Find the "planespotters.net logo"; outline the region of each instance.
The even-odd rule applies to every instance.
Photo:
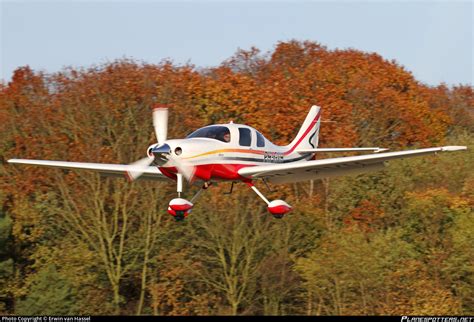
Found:
[[[401,321],[402,322],[474,322],[474,317],[472,316],[460,317],[462,316],[416,316],[412,317],[406,316],[402,316]]]

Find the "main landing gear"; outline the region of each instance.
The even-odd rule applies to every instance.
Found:
[[[178,198],[172,199],[169,204],[168,213],[174,217],[176,221],[181,221],[185,219],[191,212],[195,201],[200,195],[204,190],[208,189],[211,184],[210,182],[205,182],[199,191],[194,195],[190,201],[182,198],[181,197],[183,182],[183,178],[182,174],[177,173],[177,188]],[[267,205],[268,211],[272,214],[274,218],[281,219],[285,214],[289,213],[293,208],[283,200],[274,200],[270,202],[255,186],[252,182],[245,182]]]
[[[267,208],[269,212],[274,216],[272,217],[279,219],[283,218],[284,215],[288,213],[292,210],[292,207],[284,201],[282,200],[274,200],[270,202],[268,200],[255,186],[254,184],[250,182],[246,182],[247,185],[267,204]]]
[[[200,194],[210,186],[210,182],[205,182],[201,188],[193,197],[190,201],[182,198],[181,197],[183,182],[183,178],[182,174],[178,173],[177,176],[177,188],[178,198],[172,199],[169,204],[168,213],[174,217],[176,221],[181,221],[185,219],[191,212],[193,207],[193,204]]]

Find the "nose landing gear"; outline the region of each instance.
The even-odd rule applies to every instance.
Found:
[[[212,184],[209,182],[205,182],[200,190],[194,195],[190,201],[182,198],[181,199],[183,176],[178,173],[177,176],[177,188],[178,198],[172,199],[169,204],[167,212],[174,217],[176,221],[181,221],[185,219],[191,212],[195,201],[199,196],[202,192],[202,191],[207,189]]]

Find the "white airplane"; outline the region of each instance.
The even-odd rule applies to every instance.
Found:
[[[270,201],[255,187],[254,182],[260,179],[265,183],[289,183],[384,169],[385,161],[447,151],[466,150],[466,146],[446,146],[394,152],[384,152],[388,149],[375,147],[361,148],[318,148],[318,138],[321,119],[320,107],[313,105],[295,139],[289,144],[285,146],[274,145],[255,129],[246,125],[230,123],[226,124],[210,125],[199,129],[189,135],[184,139],[167,140],[168,109],[161,104],[153,108],[153,123],[158,143],[148,146],[147,157],[127,165],[20,159],[9,159],[9,163],[23,164],[68,169],[80,169],[96,171],[105,176],[125,176],[131,181],[139,179],[176,180],[178,197],[169,202],[168,212],[178,220],[183,220],[190,213],[197,198],[214,181],[232,181],[231,191],[235,182],[245,182],[267,205],[268,211],[276,218],[281,218],[293,208],[283,200]],[[347,152],[349,151],[369,151],[373,154],[312,160],[318,152]],[[202,183],[202,187],[190,201],[181,198],[183,187],[183,177],[190,183]]]

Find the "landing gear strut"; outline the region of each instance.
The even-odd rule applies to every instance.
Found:
[[[185,219],[191,212],[194,205],[195,200],[199,197],[203,190],[205,190],[212,184],[209,182],[205,182],[199,191],[192,197],[191,201],[181,198],[182,189],[183,183],[183,178],[182,174],[177,173],[177,188],[178,198],[172,199],[169,204],[168,213],[174,217],[176,221],[181,221]]]
[[[247,182],[247,185],[267,204],[267,208],[269,212],[274,216],[272,217],[279,219],[283,218],[283,216],[292,210],[292,207],[284,201],[282,200],[274,200],[270,202],[268,200],[255,186],[252,182]]]

